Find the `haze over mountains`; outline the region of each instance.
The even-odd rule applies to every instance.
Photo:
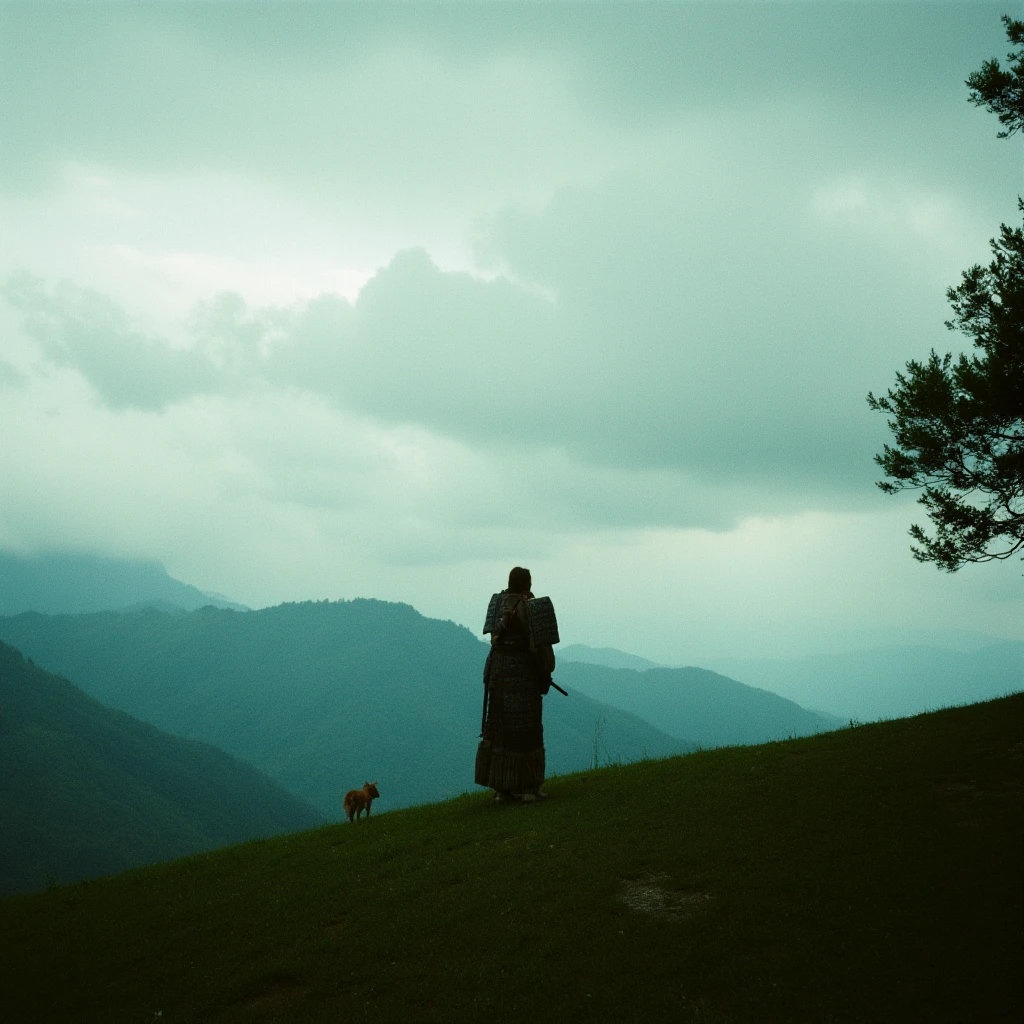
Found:
[[[0,644],[0,895],[111,873],[251,839],[311,828],[322,820],[313,807],[290,794],[257,769],[205,743],[179,738],[97,702],[70,683],[26,661],[16,649]]]
[[[130,612],[51,616],[29,613],[0,619],[0,636],[50,669],[70,676],[93,697],[179,735],[205,740],[251,762],[330,818],[340,816],[340,794],[369,778],[380,779],[384,808],[426,802],[472,789],[471,767],[479,729],[482,668],[489,647],[461,625],[424,618],[408,605],[360,600],[293,604],[243,613],[210,607],[175,615],[150,608]],[[612,670],[564,661],[555,672],[571,696],[550,693],[545,704],[545,733],[549,773],[564,773],[607,761],[663,756],[702,746],[760,741],[820,731],[835,724],[779,697],[700,670]]]
[[[851,717],[863,721],[911,715],[944,706],[992,699],[1024,688],[1024,643],[979,635],[929,636],[930,643],[903,644],[867,636],[863,637],[864,649],[786,659],[712,659],[711,667],[722,675],[788,699],[834,723],[846,723]],[[561,658],[609,668],[633,668],[640,671],[668,668],[641,657],[614,649],[571,645],[561,651]]]
[[[22,555],[0,551],[0,615],[8,615],[30,610],[51,614],[87,612],[120,609],[145,604],[192,610],[208,605],[244,610],[245,606],[232,602],[221,595],[206,592],[172,578],[160,563],[129,560],[68,552]]]
[[[640,672],[626,668],[613,668],[569,661],[559,665],[558,677],[562,685],[581,691],[591,698],[639,715],[672,735],[685,735],[705,747],[759,743],[769,740],[808,735],[835,728],[844,723],[840,719],[810,711],[769,691],[752,687],[707,670],[696,668],[653,668]]]
[[[987,700],[1024,689],[1024,643],[1004,640],[966,651],[926,646],[891,646],[878,649],[784,660],[722,659],[714,667],[751,685],[763,687],[807,706],[846,718],[853,717],[863,721],[911,715],[944,706]]]
[[[568,644],[559,646],[559,658],[563,661],[572,661],[618,669],[622,668],[643,671],[651,668],[666,667],[648,659],[609,647],[597,648],[582,644]]]

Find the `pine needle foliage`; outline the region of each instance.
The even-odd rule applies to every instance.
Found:
[[[913,557],[953,573],[966,564],[1008,559],[1024,548],[1024,230],[1003,224],[998,238],[990,241],[994,260],[986,267],[977,264],[962,274],[961,285],[946,292],[954,314],[945,326],[970,336],[976,353],[939,356],[933,349],[926,361],[911,360],[884,397],[866,396],[871,409],[888,414],[895,441],[874,458],[888,477],[877,485],[889,495],[907,489],[922,490],[919,500],[936,530],[931,536],[917,523],[910,527]],[[967,79],[971,102],[995,112],[1006,129],[996,134],[1006,139],[1024,125],[1024,51],[1010,52],[1008,70],[992,58]],[[1010,42],[1024,47],[1024,22],[1003,17]],[[1018,209],[1024,214],[1024,201],[1018,198]]]
[[[991,242],[994,259],[987,267],[977,265],[964,272],[962,283],[946,293],[955,315],[945,326],[968,334],[977,349],[974,355],[938,356],[933,349],[926,362],[911,360],[884,397],[867,396],[870,408],[890,414],[889,426],[896,442],[874,458],[889,477],[877,485],[890,494],[909,488],[924,488],[919,499],[936,529],[931,537],[916,523],[911,528],[914,558],[952,572],[967,563],[1007,559],[1024,547],[1024,230],[1002,225],[999,239]]]
[[[985,61],[980,69],[969,76],[965,83],[970,90],[969,101],[975,105],[987,108],[990,112],[995,113],[1006,129],[997,133],[998,138],[1007,138],[1024,126],[1024,21],[1011,19],[1007,14],[1002,19],[1010,43],[1023,48],[1007,53],[1008,65],[1005,69],[996,58]]]

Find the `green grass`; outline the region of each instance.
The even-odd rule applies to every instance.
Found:
[[[481,792],[451,801],[237,847],[111,878],[0,901],[0,1016],[6,1021],[466,1021],[527,1019],[561,1021],[1018,1021],[1022,1015],[1022,734],[1024,696],[757,747],[729,748],[551,779],[552,800],[540,805],[499,807]],[[622,894],[647,891],[655,914],[627,907]]]

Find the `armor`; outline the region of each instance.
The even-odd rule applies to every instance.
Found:
[[[552,683],[545,658],[537,653],[538,648],[560,642],[551,598],[532,598],[506,590],[492,595],[486,613],[483,633],[492,635],[492,643],[484,669],[484,701],[481,730],[475,765],[475,782],[504,794],[536,793],[543,783],[545,772],[542,717],[543,697]],[[506,613],[517,607],[522,610],[506,618]]]
[[[552,645],[560,643],[555,612],[550,597],[527,599],[523,604],[530,648],[535,649],[541,645]],[[507,605],[503,598],[513,599],[517,596],[504,591],[492,595],[488,605],[483,634],[493,634]]]
[[[559,643],[558,627],[552,600],[548,597],[542,597],[527,601],[524,607],[531,648],[535,649],[542,645],[554,645]]]
[[[505,592],[504,591],[493,594],[488,605],[483,632],[485,634],[491,634],[498,624],[500,617],[499,609],[501,605],[501,600]]]

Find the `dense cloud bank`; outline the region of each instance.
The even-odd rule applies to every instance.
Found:
[[[578,576],[614,564],[618,585],[642,596],[665,565],[677,574],[650,609],[638,604],[631,636],[673,603],[698,615],[696,594],[721,587],[720,619],[734,614],[737,590],[751,596],[754,618],[782,592],[795,616],[821,607],[822,579],[835,571],[858,616],[870,607],[891,552],[904,559],[910,512],[872,487],[885,424],[865,406],[907,359],[964,344],[944,330],[946,288],[987,252],[987,240],[1014,211],[1021,143],[999,143],[986,116],[968,105],[962,79],[1005,44],[996,6],[783,5],[162,5],[0,9],[0,233],[0,470],[9,483],[0,510],[0,546],[28,552],[56,547],[160,559],[186,579],[257,605],[289,597],[373,595],[412,601],[440,616],[438,577],[455,589],[511,560]],[[608,605],[576,639],[636,646],[604,634],[615,617]],[[991,601],[1004,602],[1003,575],[992,574]],[[958,599],[985,618],[970,584]]]

